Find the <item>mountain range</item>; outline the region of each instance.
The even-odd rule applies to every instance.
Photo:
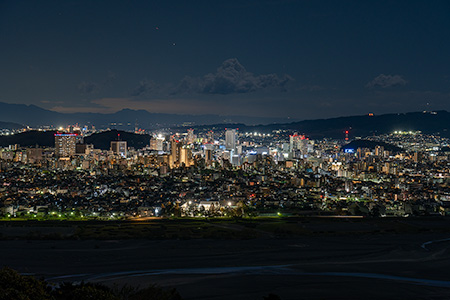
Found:
[[[204,124],[227,123],[245,122],[247,124],[260,124],[279,123],[286,122],[287,119],[279,118],[252,117],[242,116],[199,115],[186,115],[155,113],[151,113],[145,110],[138,110],[124,109],[115,113],[108,114],[96,113],[61,113],[44,109],[35,105],[15,104],[0,102],[0,120],[4,122],[12,122],[21,124],[32,127],[41,126],[52,125],[56,127],[76,124],[87,125],[95,125],[98,129],[107,128],[113,128],[127,130],[134,130],[136,124],[139,128],[148,129],[177,126],[186,123],[189,125]]]
[[[49,125],[56,127],[72,124],[93,125],[99,129],[106,128],[119,129],[127,131],[133,131],[137,122],[138,127],[146,129],[167,128],[176,128],[180,131],[185,131],[186,127],[181,124],[200,130],[210,129],[217,130],[223,130],[231,127],[238,128],[242,131],[272,132],[274,130],[289,130],[304,134],[313,139],[330,138],[341,139],[345,137],[345,132],[348,131],[349,138],[390,133],[397,130],[408,131],[421,131],[428,134],[437,134],[444,137],[450,137],[450,113],[446,111],[399,113],[391,114],[350,116],[325,119],[308,120],[286,123],[286,119],[274,118],[257,118],[233,116],[205,115],[184,115],[151,113],[144,110],[137,110],[125,109],[112,114],[88,113],[76,113],[70,114],[60,113],[44,109],[34,105],[10,104],[0,102],[0,128],[18,128],[22,125],[31,127]]]

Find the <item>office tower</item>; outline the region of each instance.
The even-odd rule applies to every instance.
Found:
[[[156,136],[158,137],[153,137],[150,141],[150,149],[153,150],[160,151],[164,151],[164,144],[165,138],[161,136]]]
[[[227,129],[225,135],[225,146],[227,150],[234,150],[236,146],[236,129]]]
[[[209,149],[206,149],[205,152],[205,163],[208,165],[210,165],[213,159],[213,151]]]
[[[77,134],[71,133],[58,133],[54,135],[55,137],[55,155],[58,157],[69,157],[76,154],[76,140]]]
[[[125,141],[111,141],[111,150],[114,153],[123,157],[126,157],[127,155],[127,142]]]
[[[171,143],[171,154],[169,160],[170,167],[172,167],[179,166],[180,162],[180,158],[181,152],[182,143],[174,139],[173,139]]]
[[[191,149],[190,149],[185,146],[180,149],[180,158],[179,162],[180,166],[183,165],[187,167],[192,165],[191,155],[192,157]]]
[[[304,135],[300,135],[296,133],[294,135],[290,135],[290,147],[291,151],[298,150],[304,150],[306,147],[307,141]]]
[[[295,133],[294,135],[290,135],[290,149],[293,156],[293,157],[298,158],[304,158],[308,151],[308,139],[307,141],[305,137],[306,136]]]
[[[382,156],[384,151],[384,147],[382,146],[376,146],[375,149],[375,155],[378,156]]]

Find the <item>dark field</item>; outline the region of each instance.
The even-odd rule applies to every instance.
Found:
[[[231,220],[150,220],[138,222],[60,222],[48,223],[8,222],[0,223],[0,263],[22,272],[44,277],[51,281],[86,281],[138,285],[145,286],[150,283],[176,287],[184,299],[262,299],[270,293],[278,294],[282,299],[450,299],[450,218],[359,219],[288,218],[283,219]]]

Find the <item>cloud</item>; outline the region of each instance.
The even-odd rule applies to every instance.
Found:
[[[63,104],[64,102],[65,101],[50,100],[42,100],[39,102],[46,104],[53,104],[51,103],[56,104],[54,103],[59,104]]]
[[[55,106],[50,108],[50,110],[62,113],[113,113],[117,111],[109,108],[100,107],[84,106]]]
[[[294,79],[288,75],[278,76],[277,74],[255,75],[244,68],[236,58],[225,60],[215,73],[211,73],[199,78],[185,77],[177,87],[172,94],[187,93],[214,94],[221,94],[223,95],[237,93],[248,93],[270,88],[275,89],[286,90],[287,83],[294,81]]]
[[[88,81],[84,81],[78,84],[77,88],[80,93],[84,95],[90,95],[99,93],[100,91],[112,86],[113,83],[116,78],[116,74],[112,72],[108,72],[106,78],[99,83],[97,82]]]
[[[77,88],[81,94],[88,95],[97,93],[100,89],[100,85],[96,83],[83,81],[79,84],[78,84]]]
[[[148,93],[153,92],[158,89],[159,89],[159,85],[153,81],[152,80],[144,79],[142,80],[141,80],[136,88],[131,92],[131,96],[140,96]]]
[[[388,75],[380,74],[380,75],[376,77],[371,81],[366,84],[367,89],[368,88],[377,88],[375,87],[385,88],[397,86],[402,86],[407,84],[408,82],[402,76],[398,75]]]

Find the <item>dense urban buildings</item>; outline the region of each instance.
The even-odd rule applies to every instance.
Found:
[[[449,140],[435,135],[398,131],[388,134],[354,139],[350,144],[344,140],[311,140],[306,135],[286,130],[275,130],[270,133],[242,132],[232,129],[215,131],[191,129],[171,132],[155,132],[145,147],[138,149],[127,147],[126,140],[111,140],[109,150],[96,149],[92,144],[83,144],[86,132],[72,133],[69,127],[66,133],[55,133],[55,148],[22,148],[18,144],[2,149],[0,165],[1,170],[0,211],[3,216],[40,218],[82,216],[92,218],[127,218],[147,216],[190,216],[194,217],[215,216],[246,216],[288,214],[295,215],[352,215],[377,217],[446,214],[450,212],[450,191]]]

